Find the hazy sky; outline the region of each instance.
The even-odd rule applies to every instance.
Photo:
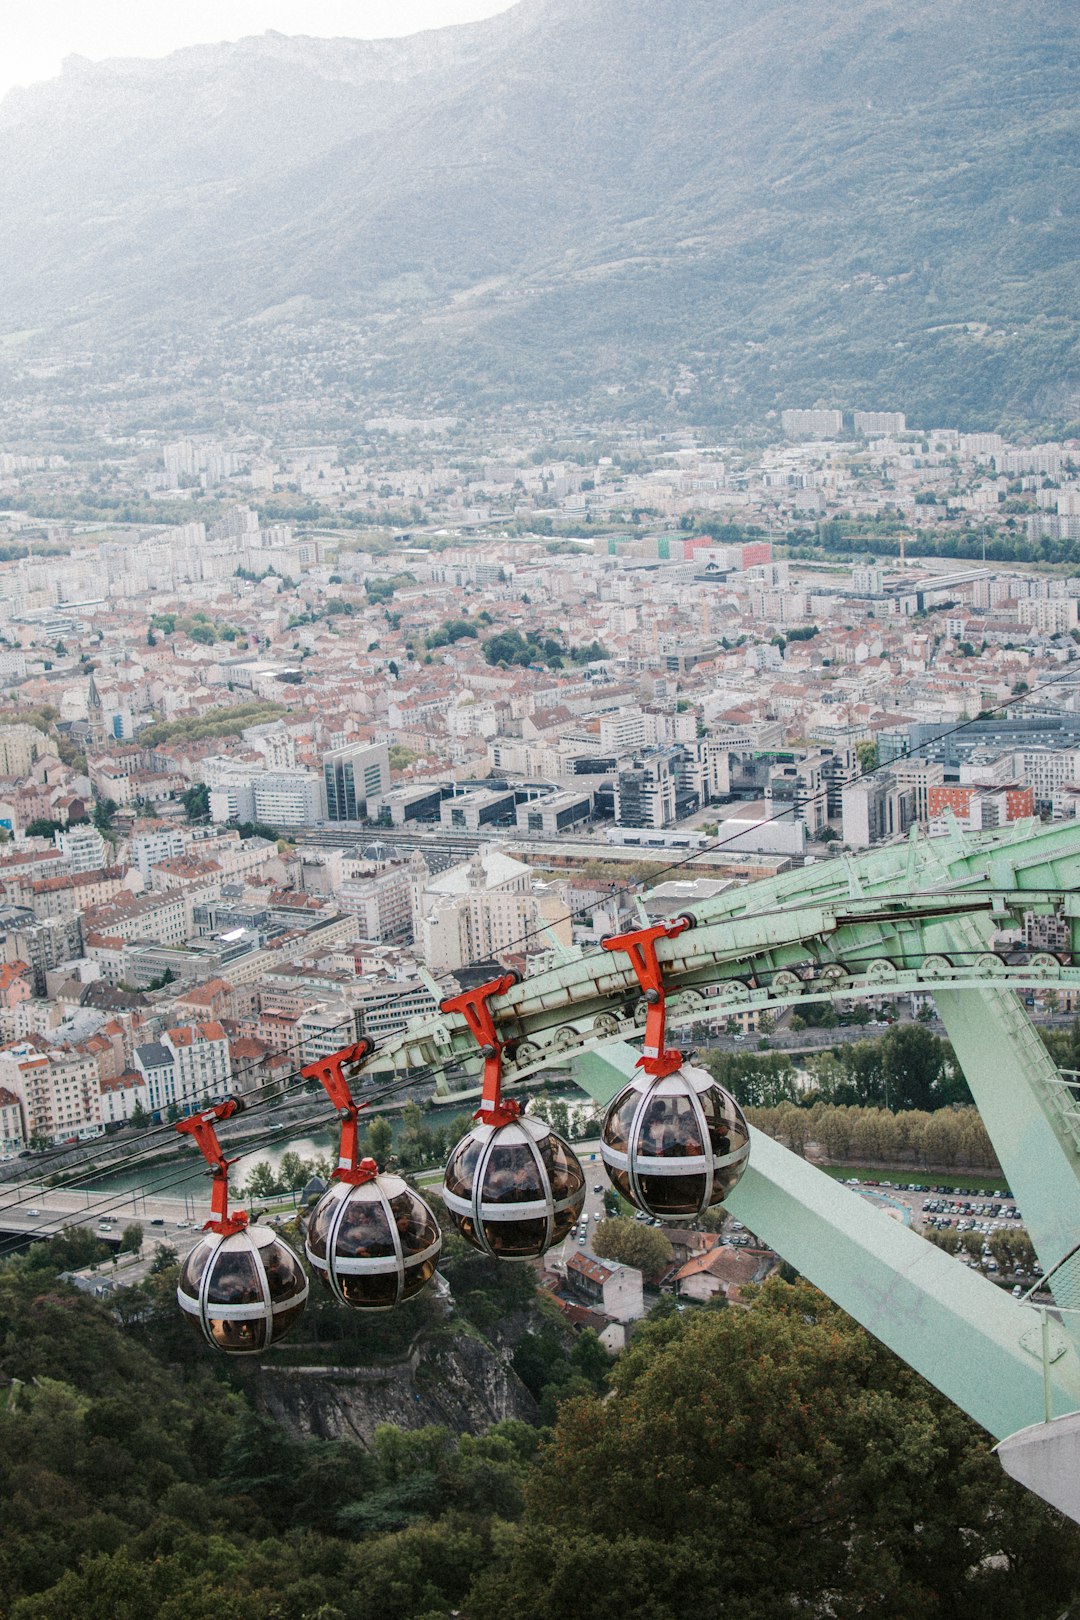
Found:
[[[0,97],[14,85],[25,85],[58,75],[64,57],[73,53],[95,60],[112,56],[159,56],[185,45],[234,39],[272,29],[289,34],[380,38],[408,34],[422,29],[476,20],[507,9],[513,0],[0,0]]]

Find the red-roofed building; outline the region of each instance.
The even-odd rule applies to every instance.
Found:
[[[147,1113],[147,1090],[144,1077],[138,1070],[125,1070],[118,1075],[100,1081],[102,1122],[106,1125],[121,1124],[131,1120],[137,1106]]]
[[[16,960],[0,966],[0,1007],[10,1010],[22,1003],[31,999],[33,991],[32,970],[27,962]]]
[[[601,1260],[581,1252],[572,1255],[567,1263],[567,1289],[572,1295],[590,1308],[620,1322],[636,1320],[645,1314],[642,1273],[638,1270],[614,1261]]]
[[[675,1274],[675,1287],[680,1296],[693,1300],[706,1301],[722,1292],[728,1300],[738,1300],[741,1288],[752,1282],[762,1281],[776,1262],[772,1251],[738,1250],[724,1246],[719,1246],[692,1257]]]

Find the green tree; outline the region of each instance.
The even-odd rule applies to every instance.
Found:
[[[622,1218],[603,1220],[597,1225],[592,1244],[593,1250],[598,1257],[611,1259],[641,1270],[648,1278],[657,1275],[671,1262],[673,1255],[671,1244],[661,1231],[643,1222]]]
[[[142,1248],[144,1239],[144,1228],[140,1222],[132,1222],[125,1226],[121,1235],[119,1247],[119,1253],[140,1253]]]
[[[368,1153],[382,1166],[391,1155],[393,1144],[393,1130],[390,1120],[384,1115],[375,1115],[367,1126],[366,1136]]]
[[[466,1608],[471,1620],[502,1620],[511,1603],[531,1620],[564,1620],[569,1592],[581,1620],[619,1614],[629,1620],[672,1620],[687,1614],[723,1614],[726,1620],[774,1620],[795,1613],[851,1620],[886,1614],[901,1620],[984,1620],[987,1615],[1049,1619],[1069,1606],[1080,1572],[1080,1535],[1007,1480],[973,1424],[808,1285],[771,1282],[749,1311],[672,1313],[642,1325],[610,1376],[615,1398],[571,1401],[560,1408],[553,1443],[542,1453],[527,1492],[525,1517],[502,1543],[502,1556],[477,1574]]]
[[[109,797],[95,801],[91,819],[95,828],[102,833],[106,833],[112,828],[115,815],[119,807],[116,801]]]
[[[184,807],[187,819],[191,823],[199,822],[208,820],[210,812],[209,789],[205,783],[193,785],[181,795],[181,801]]]

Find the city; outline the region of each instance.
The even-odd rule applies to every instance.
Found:
[[[2,1620],[608,1620],[783,1620],[1066,1620],[1080,1609],[1080,398],[1076,385],[1075,59],[1080,23],[1059,6],[881,4],[616,0],[239,0],[141,11],[90,0],[78,8],[13,9],[0,74],[0,1494]]]

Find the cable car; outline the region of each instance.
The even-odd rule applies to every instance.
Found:
[[[374,1158],[359,1158],[357,1106],[344,1071],[358,1069],[375,1049],[367,1037],[337,1052],[314,1061],[301,1070],[303,1077],[318,1080],[338,1110],[342,1122],[338,1164],[330,1187],[323,1193],[307,1221],[305,1256],[319,1277],[341,1303],[356,1309],[386,1310],[414,1296],[433,1278],[442,1246],[442,1232],[429,1206],[400,1176],[380,1172]]]
[[[309,1282],[297,1254],[269,1227],[250,1223],[227,1235],[210,1230],[189,1254],[182,1269],[176,1297],[186,1320],[215,1348],[234,1354],[258,1354],[283,1337],[303,1315],[309,1292]]]
[[[214,1126],[242,1110],[240,1099],[230,1098],[176,1124],[178,1132],[192,1136],[211,1167],[213,1182],[211,1217],[205,1235],[186,1257],[178,1285],[177,1300],[186,1321],[213,1347],[231,1354],[258,1354],[285,1335],[304,1313],[309,1291],[308,1278],[297,1255],[271,1228],[249,1222],[246,1212],[228,1210],[228,1161],[223,1154]]]
[[[399,1176],[379,1172],[374,1159],[361,1160],[355,1172],[364,1180],[338,1180],[324,1193],[308,1219],[304,1253],[315,1272],[341,1303],[356,1308],[385,1310],[415,1296],[434,1276],[442,1245],[442,1235],[435,1217],[425,1201]]]
[[[689,1222],[723,1201],[740,1179],[749,1157],[749,1130],[739,1105],[704,1069],[685,1061],[666,1076],[640,1072],[610,1103],[601,1130],[601,1154],[611,1181],[621,1195],[650,1216],[666,1221]]]
[[[576,1224],[585,1200],[585,1174],[572,1148],[542,1120],[519,1114],[498,1124],[481,1119],[452,1151],[444,1177],[443,1198],[456,1228],[471,1245],[497,1259],[520,1260],[537,1257],[553,1244],[562,1241]]]

